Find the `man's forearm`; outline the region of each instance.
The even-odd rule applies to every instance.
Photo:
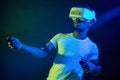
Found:
[[[48,55],[47,54],[47,53],[41,49],[36,47],[29,46],[25,44],[23,44],[21,49],[22,49],[38,57],[42,58]]]

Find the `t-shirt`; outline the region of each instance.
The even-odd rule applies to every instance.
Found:
[[[74,37],[72,33],[65,34],[59,33],[53,37],[50,41],[54,46],[57,50],[58,52],[55,57],[53,64],[49,72],[49,74],[47,80],[82,80],[83,72],[83,71],[80,64],[79,63],[80,60],[82,59],[93,60],[97,60],[98,58],[98,49],[96,44],[87,37],[86,39],[82,40],[80,40]]]

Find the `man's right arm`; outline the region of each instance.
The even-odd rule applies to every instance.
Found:
[[[50,42],[43,47],[41,48],[39,48],[27,45],[20,42],[17,38],[13,37],[9,37],[7,38],[8,42],[8,46],[12,49],[18,50],[21,49],[26,51],[38,57],[42,58],[48,55],[48,54],[54,47],[54,45]]]

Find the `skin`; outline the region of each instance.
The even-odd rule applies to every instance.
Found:
[[[8,46],[12,49],[22,49],[38,57],[43,58],[47,56],[49,54],[41,48],[39,48],[32,46],[27,45],[22,43],[16,38],[12,37],[13,39],[9,41],[9,38],[8,41]],[[90,21],[83,21],[77,18],[73,20],[74,31],[73,32],[73,36],[78,39],[83,40],[87,38],[87,33],[89,29],[94,23],[95,22]],[[89,69],[91,70],[86,69],[85,70],[83,66],[83,68],[84,72],[89,73],[90,70],[92,74],[94,75],[97,73],[94,74],[92,70],[97,71],[98,71],[98,74],[101,70],[101,68],[98,64],[98,66],[94,66],[96,65],[94,64],[89,61],[85,62],[88,63],[89,66],[90,64]],[[50,42],[46,44],[47,47],[50,52],[54,47],[54,45]]]
[[[73,36],[78,39],[82,40],[86,39],[87,35],[87,33],[89,29],[92,25],[90,23],[92,22],[88,21],[82,21],[77,18],[73,20],[74,29]]]

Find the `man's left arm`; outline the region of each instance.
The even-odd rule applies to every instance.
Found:
[[[89,73],[93,76],[98,76],[99,75],[101,71],[101,67],[98,62],[98,60],[86,60],[82,59],[79,63],[80,63],[85,74],[86,72],[86,74]]]
[[[82,67],[84,72],[87,73],[89,73],[94,76],[98,76],[101,72],[101,65],[100,67],[98,56],[99,58],[99,53],[97,45],[95,45],[92,49],[92,51],[88,57],[87,56],[87,60],[83,59],[81,59],[80,63]]]

